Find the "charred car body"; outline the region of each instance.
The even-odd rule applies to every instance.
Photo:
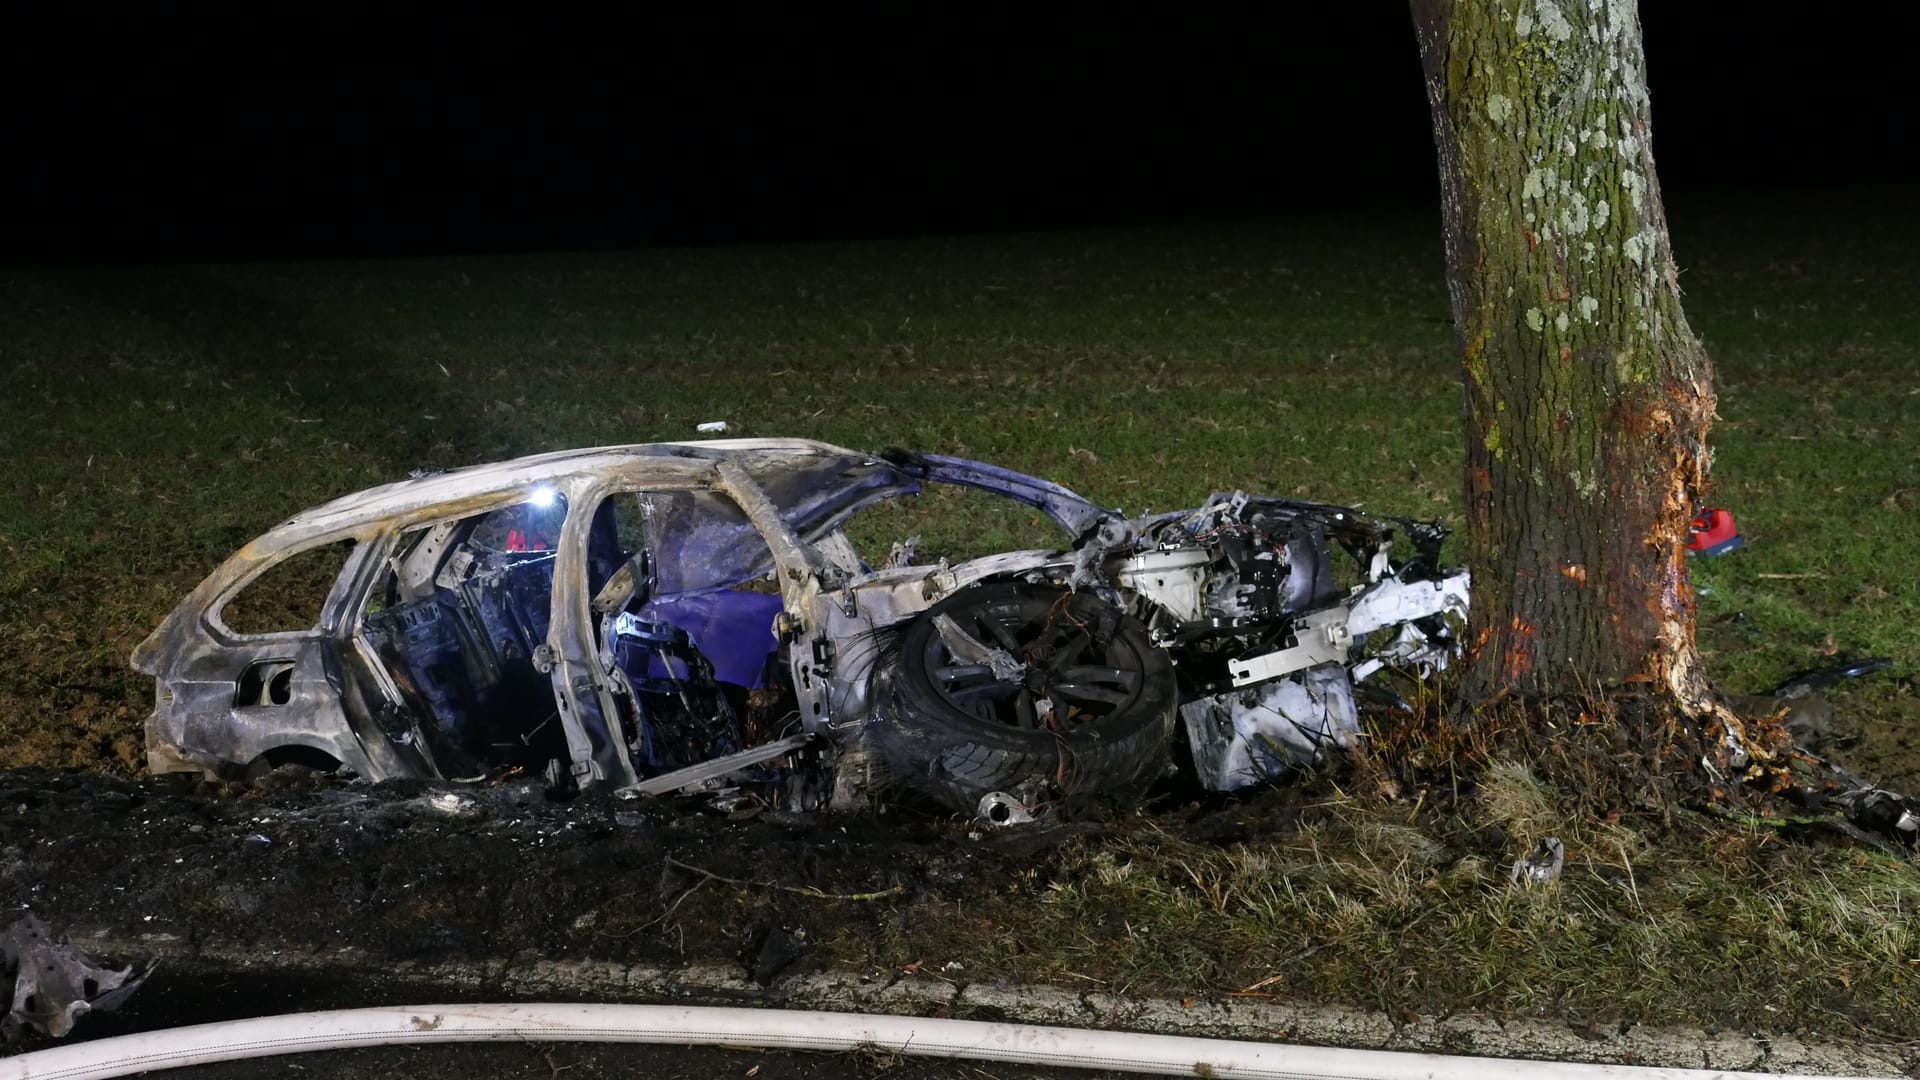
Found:
[[[878,456],[802,440],[729,440],[574,450],[425,476],[348,496],[296,516],[246,546],[204,580],[134,652],[133,665],[158,683],[147,739],[151,768],[231,775],[283,761],[344,767],[366,778],[474,779],[524,769],[563,787],[604,784],[632,794],[715,791],[800,810],[856,805],[878,781],[906,784],[954,808],[1005,820],[1064,796],[1136,793],[1167,773],[1180,747],[1203,786],[1226,791],[1260,781],[1350,741],[1358,731],[1353,685],[1386,665],[1423,672],[1444,666],[1453,649],[1447,616],[1466,609],[1467,575],[1438,566],[1439,526],[1294,500],[1220,493],[1196,509],[1126,518],[1050,482],[978,462],[895,450]],[[919,566],[900,545],[876,567],[862,560],[842,527],[857,513],[932,482],[983,489],[1034,508],[1065,531],[1068,546]],[[323,547],[345,552],[314,625],[241,632],[228,625],[228,606],[282,562]]]

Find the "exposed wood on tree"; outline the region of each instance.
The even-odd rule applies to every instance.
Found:
[[[1688,521],[1705,484],[1710,457],[1706,437],[1715,406],[1710,361],[1685,320],[1653,161],[1646,77],[1637,13],[1631,0],[1412,0],[1440,160],[1449,291],[1458,334],[1465,390],[1467,559],[1475,577],[1467,693],[1474,704],[1512,695],[1533,699],[1625,686],[1644,688],[1697,716],[1710,712],[1730,723],[1700,672],[1685,546]]]

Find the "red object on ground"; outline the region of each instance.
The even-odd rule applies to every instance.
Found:
[[[1706,556],[1716,556],[1738,549],[1744,545],[1744,537],[1739,533],[1732,514],[1722,508],[1708,507],[1698,511],[1690,523],[1687,548],[1690,553]]]

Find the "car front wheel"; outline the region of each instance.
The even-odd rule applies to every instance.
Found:
[[[909,623],[891,662],[881,666],[872,741],[894,777],[956,810],[971,813],[985,794],[997,791],[1056,797],[1137,795],[1165,771],[1170,761],[1177,695],[1171,659],[1152,643],[1140,622],[1088,593],[1021,583],[993,583],[961,589]]]

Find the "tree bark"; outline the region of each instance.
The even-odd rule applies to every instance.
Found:
[[[1449,290],[1463,369],[1468,564],[1473,574],[1467,700],[1480,705],[1512,693],[1531,700],[1638,684],[1696,714],[1713,711],[1711,690],[1699,671],[1685,541],[1711,458],[1705,439],[1715,407],[1709,360],[1684,318],[1654,166],[1640,26],[1632,0],[1411,0],[1439,153]]]

